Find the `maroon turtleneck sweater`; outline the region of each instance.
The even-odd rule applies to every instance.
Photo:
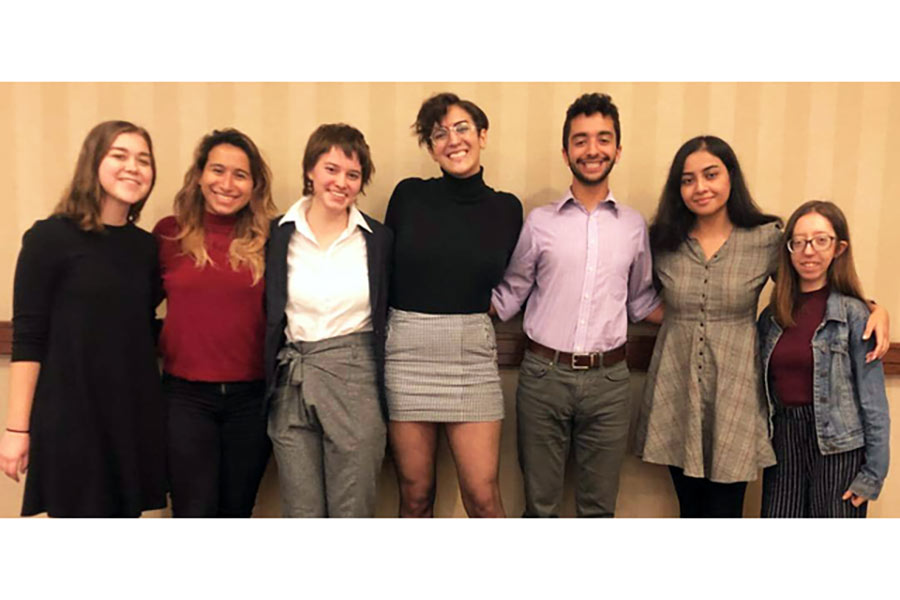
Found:
[[[801,293],[793,312],[795,326],[786,328],[773,350],[770,361],[770,372],[777,397],[781,404],[788,406],[810,405],[813,401],[813,354],[811,344],[815,331],[824,318],[829,289],[827,285],[822,289],[807,293]]]
[[[163,285],[167,300],[167,312],[160,339],[160,346],[164,359],[164,370],[172,375],[188,380],[207,382],[232,382],[264,379],[264,342],[265,324],[264,301],[264,277],[253,286],[251,271],[246,264],[235,272],[230,266],[228,255],[236,218],[231,216],[226,217],[204,213],[205,246],[213,264],[200,269],[195,266],[193,257],[182,254],[180,242],[169,239],[178,233],[178,226],[173,215],[162,219],[152,231],[158,242]]]

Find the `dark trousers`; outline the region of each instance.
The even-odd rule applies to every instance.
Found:
[[[625,360],[613,366],[587,370],[575,370],[565,364],[552,364],[550,360],[527,350],[521,365],[517,391],[517,422],[519,461],[522,469],[525,492],[525,517],[557,517],[562,501],[566,460],[571,446],[577,468],[577,480],[575,492],[576,515],[580,517],[613,517],[615,509],[621,466],[625,455],[631,410],[629,387],[629,373]]]
[[[266,431],[267,420],[262,408],[265,386],[264,381],[223,383],[193,382],[164,374],[163,387],[168,403],[168,466],[173,515],[177,517],[251,517],[259,485],[272,450]]]
[[[740,518],[743,513],[743,503],[747,482],[723,483],[714,482],[705,478],[699,478],[686,476],[681,468],[670,466],[670,472],[679,502],[681,518]]]
[[[858,507],[854,507],[850,501],[841,499],[864,464],[865,448],[823,456],[818,449],[814,409],[812,405],[794,407],[779,407],[774,420],[773,445],[776,454],[777,464],[764,470],[761,517],[799,518],[804,517],[845,517],[866,518],[868,502]]]

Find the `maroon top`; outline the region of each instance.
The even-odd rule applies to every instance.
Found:
[[[770,371],[775,392],[780,403],[786,406],[810,405],[813,401],[813,356],[811,343],[816,330],[824,318],[826,305],[830,287],[826,286],[822,289],[807,293],[801,293],[793,313],[795,326],[787,328],[781,336],[772,352],[770,363]]]
[[[182,254],[180,242],[165,238],[177,235],[178,226],[173,216],[163,218],[153,230],[159,244],[159,255],[163,285],[167,300],[167,312],[160,339],[160,348],[164,358],[164,370],[172,375],[193,381],[216,382],[252,381],[264,378],[264,342],[265,324],[264,301],[264,277],[252,286],[252,273],[245,263],[236,272],[230,267],[228,253],[236,218],[204,213],[205,246],[213,264],[198,270],[192,256]]]

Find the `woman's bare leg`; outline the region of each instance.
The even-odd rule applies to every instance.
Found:
[[[449,445],[457,467],[462,498],[467,514],[471,517],[506,517],[499,490],[499,457],[502,420],[490,422],[445,423]]]
[[[398,480],[400,496],[399,517],[432,517],[435,493],[435,459],[437,444],[437,424],[425,422],[410,422],[390,421],[388,427],[390,444]]]

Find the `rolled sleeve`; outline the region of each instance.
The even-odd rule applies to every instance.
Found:
[[[646,225],[643,225],[640,230],[639,248],[629,270],[628,295],[626,306],[629,319],[633,322],[641,321],[645,318],[659,306],[661,301],[653,285],[653,274],[652,257],[649,245],[649,240]]]

